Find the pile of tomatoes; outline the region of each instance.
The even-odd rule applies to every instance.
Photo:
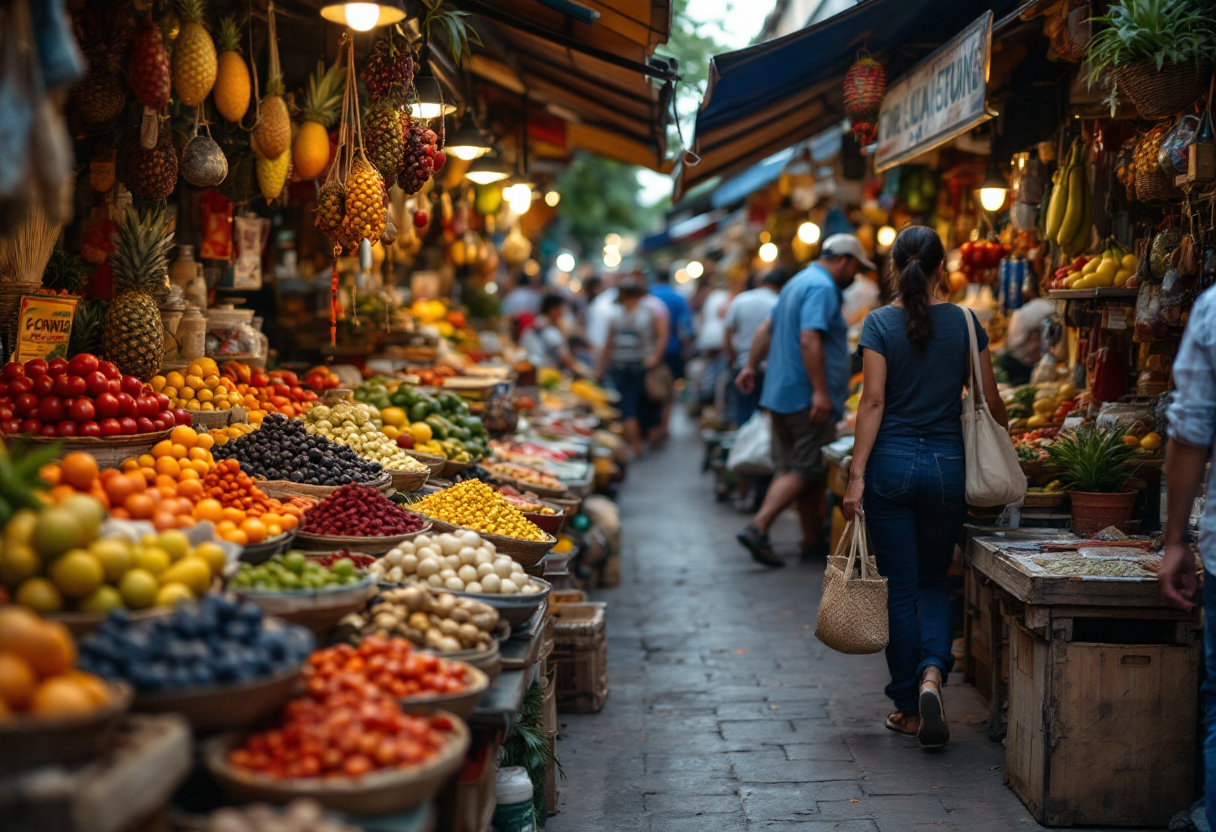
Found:
[[[982,282],[987,277],[986,273],[999,266],[1001,260],[1011,252],[1011,248],[999,242],[987,240],[965,241],[959,246],[960,260],[959,270],[967,276],[968,282]]]
[[[403,638],[388,639],[372,636],[363,640],[358,647],[342,644],[312,653],[304,670],[307,694],[319,699],[336,693],[353,691],[372,696],[376,691],[395,698],[462,693],[468,686],[467,671],[464,665],[442,659],[430,653],[415,651],[411,642]]]
[[[250,736],[244,743],[229,753],[228,760],[232,766],[277,778],[359,777],[378,770],[409,768],[424,763],[436,755],[450,739],[454,726],[449,716],[407,716],[392,699],[381,696],[368,697],[354,691],[341,691],[321,698],[303,697],[287,703],[280,726]]]

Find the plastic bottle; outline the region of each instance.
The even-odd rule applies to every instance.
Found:
[[[514,766],[501,769],[497,774],[496,785],[496,807],[492,821],[492,827],[495,832],[535,832],[535,820],[533,802],[533,787],[527,772],[523,767]]]

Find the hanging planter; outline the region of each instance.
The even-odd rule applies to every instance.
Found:
[[[864,148],[877,140],[877,121],[888,83],[883,66],[863,50],[858,59],[847,71],[844,84],[845,111],[857,139]]]
[[[1158,69],[1155,60],[1149,59],[1127,66],[1119,67],[1113,71],[1118,91],[1127,95],[1142,118],[1151,119],[1172,116],[1185,110],[1197,101],[1207,87],[1212,66],[1206,62],[1191,62],[1179,64],[1168,60]]]

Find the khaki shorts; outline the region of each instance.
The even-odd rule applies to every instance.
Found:
[[[822,423],[812,423],[809,418],[809,408],[788,414],[772,412],[772,453],[775,473],[797,472],[813,482],[823,480],[826,476],[826,466],[821,453],[822,447],[836,440],[835,425],[830,419]]]

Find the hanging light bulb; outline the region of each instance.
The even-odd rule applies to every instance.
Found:
[[[559,192],[554,190],[546,192],[544,199],[546,205],[551,208],[557,207],[561,200],[561,196]]]
[[[767,242],[759,247],[758,256],[762,262],[769,263],[773,262],[777,259],[779,252],[777,245],[771,242]]]
[[[884,248],[890,247],[894,242],[897,236],[896,229],[889,225],[884,225],[877,231],[876,238],[878,245]]]
[[[474,124],[466,119],[456,131],[447,138],[444,150],[459,159],[466,161],[472,161],[484,155],[490,151],[490,147]]]
[[[472,161],[465,175],[468,180],[480,185],[487,185],[507,179],[511,174],[510,168],[493,155],[484,155]]]
[[[560,271],[568,273],[573,271],[577,264],[576,259],[572,253],[568,252],[562,252],[557,257],[555,261],[556,266]]]
[[[442,95],[438,81],[432,76],[428,74],[418,74],[414,81],[417,99],[410,104],[410,113],[412,117],[424,120],[430,120],[444,115],[448,115],[456,111],[456,106],[447,97]]]
[[[799,227],[797,233],[798,239],[803,243],[807,245],[813,245],[819,241],[821,234],[821,230],[819,226],[813,222],[808,221],[802,223]]]
[[[378,26],[390,25],[405,19],[406,15],[402,0],[381,0],[377,2],[328,3],[321,8],[321,16],[325,19],[361,32],[368,31]]]
[[[980,185],[978,191],[980,203],[984,210],[990,212],[996,212],[1004,206],[1008,192],[1008,185],[1005,179],[1001,174],[994,161],[984,180]]]

